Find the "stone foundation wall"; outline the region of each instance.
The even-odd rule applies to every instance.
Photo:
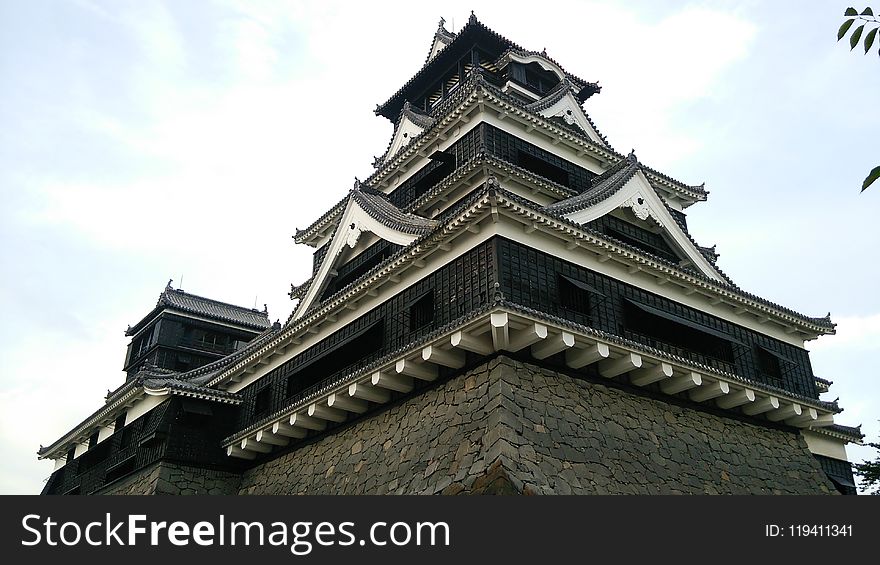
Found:
[[[96,494],[129,495],[189,495],[204,494],[219,495],[236,494],[239,488],[240,474],[195,467],[166,462],[159,462],[134,473],[107,486]]]
[[[241,479],[240,494],[572,494],[661,494],[672,493],[713,494],[815,494],[836,492],[798,432],[770,428],[673,404],[499,357],[491,362],[394,407],[245,472]]]

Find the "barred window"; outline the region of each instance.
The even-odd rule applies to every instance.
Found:
[[[256,418],[268,411],[271,399],[271,390],[269,386],[266,386],[258,392],[255,397],[254,412]]]
[[[432,323],[434,319],[434,291],[430,290],[412,303],[409,308],[409,329],[411,332],[425,327]]]
[[[557,277],[558,283],[560,304],[564,308],[585,315],[589,315],[591,307],[591,302],[590,291],[584,284],[560,274]]]
[[[759,371],[763,374],[779,380],[782,376],[779,358],[763,347],[758,346],[755,350],[755,356]]]

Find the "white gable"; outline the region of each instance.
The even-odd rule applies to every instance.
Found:
[[[414,123],[404,114],[401,119],[400,123],[395,132],[390,146],[382,160],[386,160],[396,155],[402,149],[408,145],[413,139],[424,131],[423,128]]]
[[[589,121],[581,106],[571,92],[569,92],[548,108],[539,111],[541,115],[548,118],[553,117],[559,117],[569,124],[577,124],[587,135],[591,140],[604,146],[608,146]]]
[[[419,236],[401,232],[391,228],[371,217],[352,197],[347,205],[331,241],[327,244],[329,247],[326,255],[308,290],[297,306],[293,319],[301,317],[310,307],[320,295],[329,280],[330,272],[335,269],[342,252],[346,247],[354,248],[357,244],[363,233],[368,232],[397,245],[406,246],[413,242]]]
[[[439,33],[435,35],[434,41],[428,56],[428,61],[432,60],[439,52],[447,46],[450,42],[444,38],[442,38]]]
[[[724,281],[723,277],[696,247],[671,215],[661,199],[640,169],[621,188],[608,198],[591,206],[565,215],[567,219],[580,224],[584,224],[606,215],[618,209],[629,209],[638,219],[652,222],[662,229],[668,240],[680,255],[692,263],[702,274],[719,281]]]

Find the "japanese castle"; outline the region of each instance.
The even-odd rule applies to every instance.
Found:
[[[457,33],[440,21],[420,70],[374,112],[393,123],[393,132],[370,177],[338,190],[342,200],[307,227],[296,231],[295,242],[314,248],[313,270],[290,287],[293,311],[286,323],[271,324],[267,312],[221,303],[167,285],[153,310],[130,328],[124,380],[90,416],[37,453],[55,464],[43,494],[237,494],[718,493],[855,494],[845,444],[862,440],[861,430],[838,423],[839,404],[822,398],[832,383],[813,374],[805,342],[835,332],[830,316],[810,317],[743,290],[719,267],[716,249],[698,244],[688,231],[687,209],[708,199],[706,187],[682,182],[613,147],[586,112],[600,85],[574,76],[543,51],[529,51],[490,29],[472,15]]]

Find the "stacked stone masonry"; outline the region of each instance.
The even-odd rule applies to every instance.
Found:
[[[167,462],[160,462],[109,485],[97,494],[127,495],[231,495],[237,493],[241,477],[236,473],[201,468]]]
[[[588,381],[500,357],[424,393],[243,473],[239,494],[770,494],[828,494],[836,492],[797,431],[762,426]]]

